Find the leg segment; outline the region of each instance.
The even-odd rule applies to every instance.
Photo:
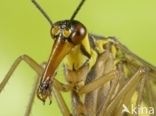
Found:
[[[78,90],[78,94],[81,95],[82,94],[86,94],[90,92],[95,90],[103,85],[107,82],[114,79],[116,76],[114,75],[117,75],[117,72],[113,71],[109,73],[102,76],[90,83],[82,87]]]
[[[105,113],[106,109],[110,102],[112,97],[115,92],[116,88],[118,84],[118,76],[112,83],[112,87],[111,87],[109,92],[106,98],[104,103],[102,104],[101,102],[101,107],[100,105],[99,110],[98,108],[96,114],[99,116],[103,116]]]
[[[34,88],[33,87],[32,93],[29,100],[27,110],[26,108],[25,115],[23,116],[29,116],[31,112],[32,107],[35,96],[36,91],[37,87],[38,84],[42,73],[44,69],[43,67],[36,63],[33,59],[26,55],[21,55],[23,56],[18,57],[15,61],[6,75],[3,80],[0,84],[0,93],[6,85],[9,80],[11,77],[11,76],[20,63],[22,61],[26,62],[38,75],[38,77],[35,81]],[[64,101],[60,93],[59,94],[59,89],[62,88],[64,89],[65,87],[65,91],[67,89],[68,91],[68,85],[67,87],[58,81],[56,80],[54,80],[54,85],[53,92],[56,97],[57,100],[60,105],[60,109],[63,113],[63,115],[66,114],[70,114],[68,109],[64,102]],[[68,116],[70,115],[65,115]]]
[[[36,93],[36,89],[37,90],[40,78],[39,77],[36,79],[36,83],[35,81],[34,86],[31,94],[29,100],[28,105],[25,112],[24,116],[29,116],[31,112],[34,101]]]
[[[80,97],[77,92],[73,91],[72,92],[72,105],[73,115],[76,116],[89,116],[86,110],[86,108],[82,102],[81,98]]]
[[[11,76],[20,63],[21,61],[25,61],[39,76],[41,76],[43,69],[40,65],[36,63],[33,59],[26,55],[21,55],[23,56],[18,57],[15,61],[6,75],[3,80],[0,84],[0,93],[6,85],[7,83],[11,77]],[[35,93],[39,80],[39,78],[38,77],[35,81],[35,84],[33,89],[32,92],[31,96],[29,100],[28,106],[25,112],[25,116],[29,116],[31,112],[33,101],[34,101]]]
[[[61,94],[59,90],[59,88],[57,84],[55,83],[57,82],[54,82],[53,87],[52,91],[53,89],[53,93],[57,101],[58,105],[60,109],[60,110],[64,116],[71,116],[70,112]],[[54,81],[56,81],[55,79]]]
[[[115,107],[127,93],[127,91],[128,93],[130,89],[131,91],[131,89],[136,87],[136,86],[139,82],[142,77],[142,76],[145,72],[145,69],[143,68],[139,68],[138,70],[134,75],[127,83],[119,92],[111,102],[107,108],[106,110],[106,114],[104,114],[108,116],[112,113],[113,113]]]
[[[32,69],[40,75],[42,74],[42,72],[43,68],[41,67],[40,66],[40,65],[36,63],[33,59],[26,55],[21,55],[23,56],[18,57],[13,64],[8,72],[5,77],[0,84],[0,92],[1,92],[7,83],[13,73],[21,61],[25,61]]]
[[[111,89],[110,90],[109,96],[110,95],[109,97],[107,97],[107,101],[106,99],[105,104],[101,103],[102,105],[102,107],[100,111],[104,111],[103,107],[104,109],[108,104],[108,103],[110,100],[110,96],[112,96],[112,95],[114,91],[118,81],[117,80],[117,74],[118,76],[117,72],[113,71],[109,73],[104,75],[104,76],[101,77],[86,85],[81,88],[80,89],[78,93],[81,94],[86,94],[97,89],[98,88],[99,88],[105,84],[106,83],[115,79],[114,86],[113,85]],[[95,112],[98,113],[98,111]],[[102,114],[101,116],[103,116]]]

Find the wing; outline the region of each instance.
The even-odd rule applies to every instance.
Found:
[[[116,80],[114,80],[110,81],[96,91],[98,91],[94,97],[96,96],[97,105],[96,108],[96,115],[99,116],[107,115],[114,116],[118,116],[131,114],[135,113],[139,115],[140,114],[146,113],[148,114],[151,107],[151,112],[149,113],[152,113],[152,107],[155,111],[156,107],[156,67],[145,61],[144,60],[133,53],[116,39],[117,38],[112,37],[108,37],[96,36],[97,35],[90,34],[90,43],[92,47],[99,55],[97,59],[97,63],[95,65],[92,71],[94,73],[98,71],[102,74],[104,75],[110,71],[114,70],[114,66],[115,66],[115,70],[119,72],[119,74]],[[143,112],[142,113],[143,109],[147,108],[147,112]],[[133,107],[137,109],[136,111],[135,111],[131,108]],[[93,77],[95,78],[90,80],[94,80],[98,78],[99,77]],[[88,100],[90,97],[88,94],[88,98],[87,101],[91,101],[92,100]],[[98,62],[103,62],[103,65],[101,65]],[[89,75],[87,80],[91,79]],[[126,105],[127,109],[124,109]],[[99,64],[101,68],[97,68],[99,67]],[[106,57],[108,57],[107,59],[106,61]],[[127,111],[129,112],[124,112]]]
[[[114,37],[115,43],[116,45],[120,52],[121,51],[124,55],[123,59],[121,59],[121,62],[125,62],[122,64],[125,65],[128,71],[132,72],[130,73],[132,74],[137,71],[139,67],[144,67],[145,69],[144,80],[145,82],[140,81],[138,84],[138,88],[136,89],[138,93],[138,97],[137,95],[138,98],[140,94],[141,95],[140,98],[141,96],[140,100],[140,104],[137,105],[141,105],[141,103],[144,103],[146,107],[147,104],[147,107],[154,107],[152,108],[156,109],[156,93],[155,95],[156,91],[156,67],[152,65],[136,55],[132,52],[126,47],[122,44],[116,39]],[[143,90],[139,90],[139,88],[141,89]],[[112,39],[111,36],[110,38]]]

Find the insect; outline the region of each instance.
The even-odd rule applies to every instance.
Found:
[[[33,59],[26,55],[20,56],[15,62],[7,74],[4,78],[0,85],[0,92],[2,91],[15,69],[19,63],[23,60],[28,64],[36,71],[40,78],[37,78],[35,87],[33,93],[29,102],[29,106],[25,114],[27,116],[30,114],[31,109],[36,91],[37,91],[37,96],[40,100],[44,102],[49,98],[50,104],[52,99],[51,96],[54,95],[58,103],[61,111],[63,115],[67,116],[71,115],[78,116],[83,115],[88,116],[92,116],[96,115],[101,116],[105,115],[108,116],[129,115],[125,112],[122,112],[123,105],[129,107],[132,101],[134,102],[136,106],[144,104],[155,109],[155,96],[153,87],[155,83],[156,73],[156,68],[150,64],[135,55],[131,52],[114,37],[108,37],[98,36],[88,33],[86,27],[80,22],[74,19],[84,2],[84,0],[81,1],[71,18],[68,20],[59,21],[54,24],[49,17],[35,0],[32,1],[45,17],[48,21],[52,27],[51,32],[52,38],[54,39],[54,43],[52,51],[48,61],[45,68],[35,62]],[[58,66],[63,59],[65,59],[64,65],[65,73],[65,77],[68,83],[69,84],[64,84],[60,82],[55,78],[56,74],[56,70]],[[61,95],[61,92],[71,92],[72,110],[69,110]],[[136,102],[131,98],[137,96]],[[39,83],[39,86],[36,84]]]

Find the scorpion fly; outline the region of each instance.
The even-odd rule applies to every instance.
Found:
[[[48,60],[45,64],[45,67],[37,63],[37,62],[27,55],[23,55],[17,58],[4,78],[0,84],[0,93],[2,91],[8,82],[16,68],[17,68],[20,62],[23,61],[29,65],[38,75],[38,77],[34,86],[33,93],[30,98],[27,108],[25,112],[25,116],[29,116],[32,108],[34,99],[36,94],[39,99],[43,102],[49,101],[51,105],[52,96],[54,96],[58,104],[58,106],[63,116],[126,116],[130,115],[139,116],[141,111],[141,107],[149,107],[150,113],[149,115],[154,115],[154,111],[156,108],[156,95],[154,91],[156,82],[156,67],[145,61],[133,53],[128,49],[114,37],[109,36],[109,37],[100,36],[88,33],[87,29],[84,24],[75,19],[75,15],[76,16],[86,0],[81,0],[80,4],[77,7],[70,19],[58,21],[54,23],[39,4],[36,0],[31,0],[36,7],[47,20],[51,26],[50,34],[53,39],[54,43]],[[59,81],[56,77],[56,69],[63,60],[64,66],[64,74],[67,84]],[[62,92],[71,92],[71,104],[72,108],[68,107],[63,97],[62,96]],[[131,113],[131,105],[135,106],[135,111]]]

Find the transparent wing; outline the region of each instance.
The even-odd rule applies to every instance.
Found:
[[[91,37],[95,39],[95,41],[100,40],[108,41],[103,43],[107,44],[107,46],[102,54],[106,54],[107,51],[107,61],[103,64],[104,70],[102,70],[103,68],[95,68],[94,71],[99,71],[100,73],[103,72],[103,75],[114,69],[114,64],[115,66],[115,70],[120,74],[118,74],[116,79],[110,81],[103,86],[98,90],[97,97],[96,115],[101,116],[105,115],[110,116],[132,115],[136,115],[140,116],[145,114],[146,116],[151,115],[156,108],[156,67],[143,60],[143,59],[139,57],[133,53],[118,41],[116,38],[112,37],[105,38],[100,36],[90,35]],[[106,55],[103,55],[103,58],[99,58],[98,57],[97,62],[99,62],[106,59]],[[112,50],[112,46],[116,49],[115,52],[115,56]],[[97,47],[94,45],[94,41],[91,40],[92,47]],[[97,64],[95,65],[99,65],[101,64]]]

